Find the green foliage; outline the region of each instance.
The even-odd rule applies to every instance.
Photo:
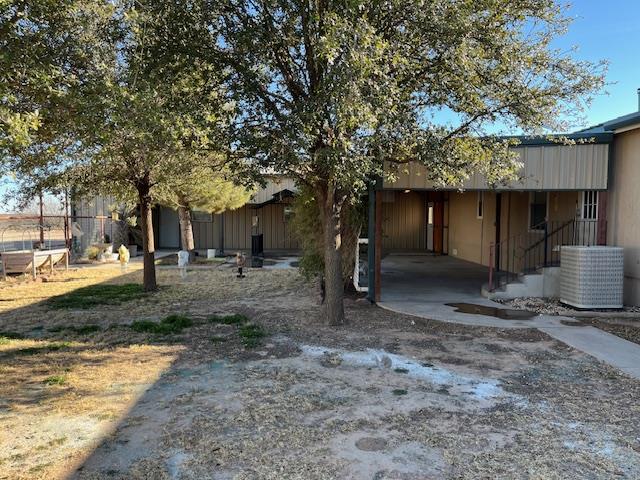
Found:
[[[44,381],[43,379],[43,383],[50,386],[57,385],[62,385],[66,383],[66,377],[63,375],[55,375],[47,377]]]
[[[57,187],[64,183],[61,174],[65,163],[78,152],[79,144],[75,135],[80,124],[78,114],[82,101],[81,90],[87,85],[94,84],[93,80],[101,78],[105,68],[113,64],[113,56],[104,46],[104,41],[96,32],[103,32],[110,36],[114,3],[107,0],[51,0],[32,2],[4,0],[0,2],[0,136],[0,175],[10,174],[19,185],[18,203],[24,203],[42,188]],[[15,192],[10,192],[15,201]]]
[[[75,290],[66,294],[51,298],[48,302],[51,307],[57,309],[88,309],[100,305],[117,304],[128,301],[143,298],[147,295],[141,284],[102,284],[85,287]]]
[[[97,260],[102,251],[102,249],[96,246],[90,246],[86,249],[85,254],[88,260]]]
[[[319,212],[320,208],[312,190],[302,185],[295,198],[293,205],[294,214],[291,223],[292,230],[300,242],[302,250],[299,266],[301,273],[308,278],[321,276],[324,270],[322,222]],[[360,202],[355,204],[348,204],[344,206],[343,218],[341,227],[341,238],[343,249],[343,281],[348,282],[353,273],[355,258],[355,249],[360,232],[366,220],[366,210],[364,204]]]
[[[189,209],[217,214],[229,210],[237,209],[247,203],[251,197],[252,191],[244,186],[239,186],[227,179],[231,177],[230,171],[223,171],[217,172],[212,168],[204,166],[198,166],[182,175],[177,175],[169,180],[167,188],[163,190],[158,202],[173,208],[183,207]]]
[[[248,324],[240,326],[238,333],[242,340],[243,345],[247,348],[254,348],[260,345],[262,338],[266,336],[266,332],[264,330],[260,325],[254,324]]]
[[[225,316],[213,315],[208,317],[208,321],[212,323],[219,323],[229,325],[239,325],[244,323],[248,321],[248,319],[245,315],[239,314],[232,314],[230,315],[223,315]]]
[[[149,333],[165,335],[180,333],[184,329],[193,325],[193,321],[188,316],[174,314],[163,318],[160,322],[156,322],[144,320],[135,321],[131,324],[131,328],[135,331],[141,333]]]
[[[16,332],[8,331],[0,331],[0,345],[7,344],[11,342],[9,341],[23,339],[24,337],[25,336]]]

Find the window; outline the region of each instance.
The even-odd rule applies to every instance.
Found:
[[[429,205],[428,208],[428,225],[433,225],[433,215],[434,207],[433,205]]]
[[[587,220],[597,220],[598,216],[598,191],[584,191],[582,194],[582,202],[581,215],[582,219]]]
[[[192,219],[194,222],[209,223],[213,222],[213,217],[211,213],[199,211],[192,211]]]
[[[531,192],[530,195],[529,222],[529,230],[543,230],[544,228],[543,224],[546,220],[547,212],[547,208],[548,192]]]
[[[478,192],[477,195],[477,219],[482,219],[483,217],[484,197],[484,192]]]
[[[284,209],[283,215],[284,221],[285,223],[289,223],[294,215],[293,208],[289,206],[285,206]]]

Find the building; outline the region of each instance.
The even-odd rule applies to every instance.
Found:
[[[220,251],[234,252],[240,250],[251,250],[252,235],[262,235],[263,251],[273,254],[285,252],[291,253],[299,251],[299,245],[290,225],[292,199],[296,189],[294,181],[290,178],[277,175],[270,175],[265,178],[267,184],[255,193],[247,204],[237,209],[218,214],[212,214],[204,212],[192,212],[192,219],[195,249],[203,253],[208,249],[216,249]],[[156,249],[180,249],[180,232],[177,211],[168,207],[158,206],[153,213]]]
[[[625,247],[625,304],[640,305],[640,193],[636,187],[640,175],[640,111],[590,128],[565,136],[577,141],[573,146],[544,138],[522,138],[516,149],[522,163],[521,180],[497,189],[491,189],[480,175],[471,176],[461,192],[458,188],[436,188],[429,180],[425,167],[414,163],[402,170],[395,182],[381,181],[370,191],[369,260],[368,284],[371,300],[380,300],[382,291],[381,261],[387,254],[431,252],[436,255],[447,255],[485,268],[490,289],[512,281],[518,274],[536,272],[560,264],[560,245],[614,245]]]
[[[624,300],[627,305],[640,305],[640,191],[637,184],[640,179],[640,89],[638,90],[639,100],[638,111],[612,120],[586,130],[585,132],[611,132],[614,139],[612,143],[612,156],[608,196],[606,201],[607,219],[607,244],[624,247],[624,257],[625,283]]]
[[[520,144],[514,147],[523,165],[519,180],[497,189],[492,189],[480,175],[472,176],[463,187],[436,188],[429,180],[426,168],[415,163],[402,168],[394,182],[378,181],[369,193],[368,263],[366,280],[372,301],[380,298],[383,287],[381,268],[383,258],[395,254],[442,255],[484,268],[483,279],[490,290],[505,285],[521,274],[551,270],[560,264],[560,245],[612,245],[625,247],[625,304],[640,305],[640,190],[635,186],[640,174],[640,108],[637,112],[564,136],[576,141],[572,146],[550,138],[520,138]],[[296,189],[293,179],[270,174],[265,188],[260,189],[247,204],[239,209],[216,215],[193,211],[195,250],[216,249],[231,252],[251,249],[253,236],[262,235],[263,249],[268,253],[295,252],[300,248],[291,226],[291,202]],[[156,207],[153,213],[156,249],[180,249],[180,238],[177,211],[164,207]],[[94,223],[90,231],[104,231],[103,225]],[[73,211],[87,215],[86,209],[77,206]],[[91,210],[90,215],[106,213]]]
[[[195,249],[204,255],[208,249],[216,249],[220,252],[228,251],[232,253],[239,250],[251,250],[252,235],[262,235],[262,245],[265,252],[273,254],[286,252],[295,254],[299,249],[299,245],[290,225],[291,213],[291,204],[296,188],[293,180],[279,175],[270,175],[265,178],[266,183],[265,187],[258,189],[247,204],[238,209],[216,214],[196,211],[192,212],[192,221]],[[71,201],[71,218],[74,227],[73,248],[75,252],[82,253],[93,243],[126,242],[119,233],[121,222],[113,213],[118,209],[117,201],[112,197],[104,196]],[[168,207],[157,205],[152,211],[155,249],[180,250],[180,230],[177,211]],[[134,231],[129,234],[127,243],[141,247],[141,236]]]

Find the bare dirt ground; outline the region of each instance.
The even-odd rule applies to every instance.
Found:
[[[348,326],[337,328],[320,326],[314,290],[293,270],[250,270],[247,278],[238,281],[228,269],[196,269],[182,279],[176,269],[158,269],[161,291],[149,296],[87,308],[56,308],[48,299],[89,285],[140,282],[138,266],[122,276],[117,266],[81,268],[42,283],[14,282],[0,287],[0,479],[41,478],[122,479],[319,479],[636,478],[640,477],[640,383],[536,331],[479,328],[428,321],[392,313],[358,301],[347,300]],[[188,315],[193,325],[169,334],[147,333],[130,328],[133,321],[158,321],[170,314]],[[243,336],[243,327],[218,321],[226,314],[243,314],[268,334],[251,345]]]

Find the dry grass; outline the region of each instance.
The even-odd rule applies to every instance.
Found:
[[[240,282],[227,270],[190,272],[184,280],[175,269],[158,269],[158,279],[163,288],[151,295],[140,295],[128,285],[142,282],[140,265],[133,264],[124,276],[117,264],[79,268],[52,276],[44,282],[22,279],[0,284],[0,478],[58,478],[84,458],[141,397],[178,358],[194,355],[213,355],[216,349],[243,350],[242,343],[248,340],[238,334],[235,319],[246,319],[232,311],[218,311],[214,306],[235,301],[240,309],[251,298],[272,295],[276,290],[289,291],[297,289],[297,276],[291,272],[253,272]],[[110,302],[98,293],[107,290],[117,296]],[[222,325],[206,319],[216,316],[222,319]],[[255,347],[259,339],[252,337],[248,341]],[[90,295],[77,295],[84,291]],[[150,325],[157,328],[141,328]]]
[[[159,292],[90,308],[52,308],[50,298],[95,285],[123,285],[141,282],[141,270],[136,264],[123,276],[118,266],[88,267],[57,275],[47,282],[13,282],[0,286],[0,332],[0,479],[62,479],[82,464],[81,478],[108,479],[203,478],[277,479],[362,478],[637,478],[640,474],[640,412],[637,405],[640,384],[536,331],[477,328],[409,318],[354,301],[346,302],[350,325],[338,328],[319,325],[313,290],[293,270],[249,271],[246,279],[238,280],[230,269],[201,267],[182,278],[176,268],[158,268]],[[435,373],[469,379],[472,385],[495,381],[503,392],[499,398],[476,399],[453,382],[429,383],[415,378],[407,365],[372,367],[349,365],[350,354],[377,349],[414,359]],[[301,354],[300,345],[316,345],[347,353],[311,358]],[[181,328],[159,333],[155,329],[166,317],[189,319]],[[382,450],[366,452],[356,445],[381,445]]]

